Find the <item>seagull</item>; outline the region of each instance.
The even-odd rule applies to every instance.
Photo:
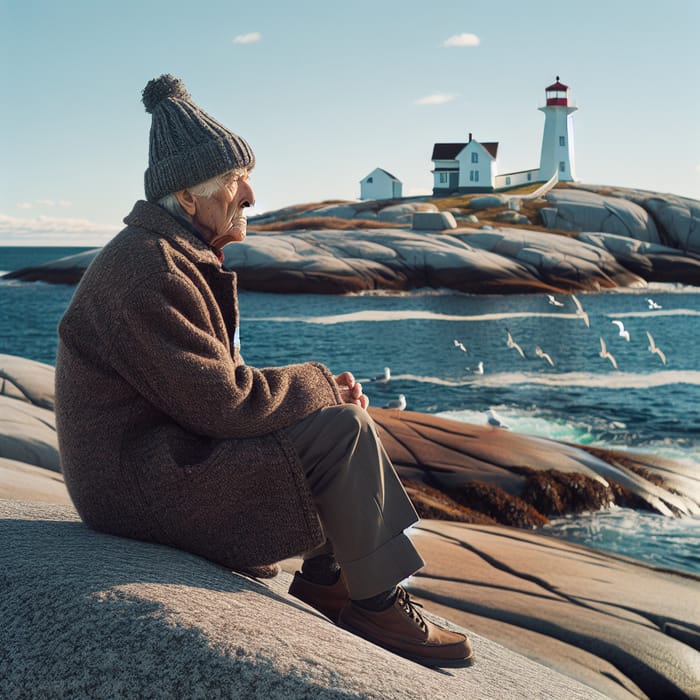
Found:
[[[484,366],[483,361],[479,361],[477,366],[475,369],[471,370],[474,374],[483,375],[484,373]]]
[[[547,299],[549,304],[554,306],[561,307],[565,305],[563,303],[558,301],[552,294],[547,294]]]
[[[618,369],[617,362],[612,354],[608,352],[606,346],[605,342],[601,336],[600,338],[601,350],[599,354],[601,358],[605,359],[609,359],[614,368]]]
[[[384,374],[374,377],[369,380],[370,381],[388,382],[391,377],[391,371],[389,367],[384,367]]]
[[[516,349],[519,354],[525,359],[525,354],[521,347],[514,341],[510,332],[506,327],[507,335],[507,347]]]
[[[456,339],[454,339],[453,342],[454,346],[458,348],[462,351],[466,353],[468,351],[467,350],[463,343]]]
[[[487,424],[495,428],[499,427],[503,429],[509,429],[509,427],[497,413],[492,409],[487,410]]]
[[[577,309],[576,315],[581,317],[583,319],[586,326],[590,328],[590,323],[588,315],[583,309],[582,305],[574,294],[571,294],[571,297]]]
[[[552,366],[554,366],[554,362],[549,354],[543,351],[541,347],[537,346],[535,349],[535,355],[545,360]]]
[[[666,365],[666,357],[662,350],[657,346],[655,342],[653,337],[650,332],[646,331],[649,342],[648,350],[654,354],[658,354],[663,364]]]
[[[663,307],[652,299],[651,298],[647,298],[646,300],[648,304],[648,308],[651,309],[659,309],[663,308]]]
[[[630,336],[629,331],[625,330],[623,322],[618,320],[613,320],[612,323],[619,327],[619,336],[623,337],[628,343],[630,340]]]
[[[406,398],[404,394],[399,394],[398,400],[393,400],[387,403],[384,408],[390,409],[401,410],[399,411],[405,410],[407,404],[406,402]]]

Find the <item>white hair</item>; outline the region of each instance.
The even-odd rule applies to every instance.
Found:
[[[222,189],[232,177],[241,177],[247,172],[247,168],[235,168],[186,189],[192,194],[198,197],[210,197],[214,195]],[[185,212],[177,198],[175,193],[171,193],[166,195],[156,202],[174,216],[190,220],[190,216]]]

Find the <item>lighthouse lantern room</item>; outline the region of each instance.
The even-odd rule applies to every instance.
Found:
[[[545,115],[545,121],[542,142],[539,175],[539,179],[546,182],[557,172],[560,181],[575,181],[573,124],[572,113],[577,110],[570,99],[570,88],[562,83],[557,75],[556,82],[545,88],[546,100],[546,105],[539,108]]]

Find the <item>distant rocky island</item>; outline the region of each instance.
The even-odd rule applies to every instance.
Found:
[[[395,200],[337,201],[292,206],[250,218],[247,241],[226,246],[224,266],[237,272],[239,288],[253,291],[338,294],[380,289],[401,291],[425,287],[445,288],[468,293],[517,293],[595,291],[612,287],[642,286],[651,281],[700,285],[700,201],[679,196],[615,187],[561,183],[538,199],[528,199],[527,187],[498,194],[463,195],[446,198],[425,197]],[[36,267],[17,270],[4,275],[15,280],[76,284],[98,249]]]

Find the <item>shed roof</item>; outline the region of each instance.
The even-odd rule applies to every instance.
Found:
[[[387,171],[383,168],[377,167],[367,175],[363,179],[363,181],[367,179],[369,177],[374,173],[378,171],[385,174],[386,175],[391,179],[399,183],[402,182],[392,174]]]
[[[397,182],[401,182],[395,176],[384,169],[382,168],[376,168],[379,170],[383,172],[387,175],[392,179],[396,181]]]

